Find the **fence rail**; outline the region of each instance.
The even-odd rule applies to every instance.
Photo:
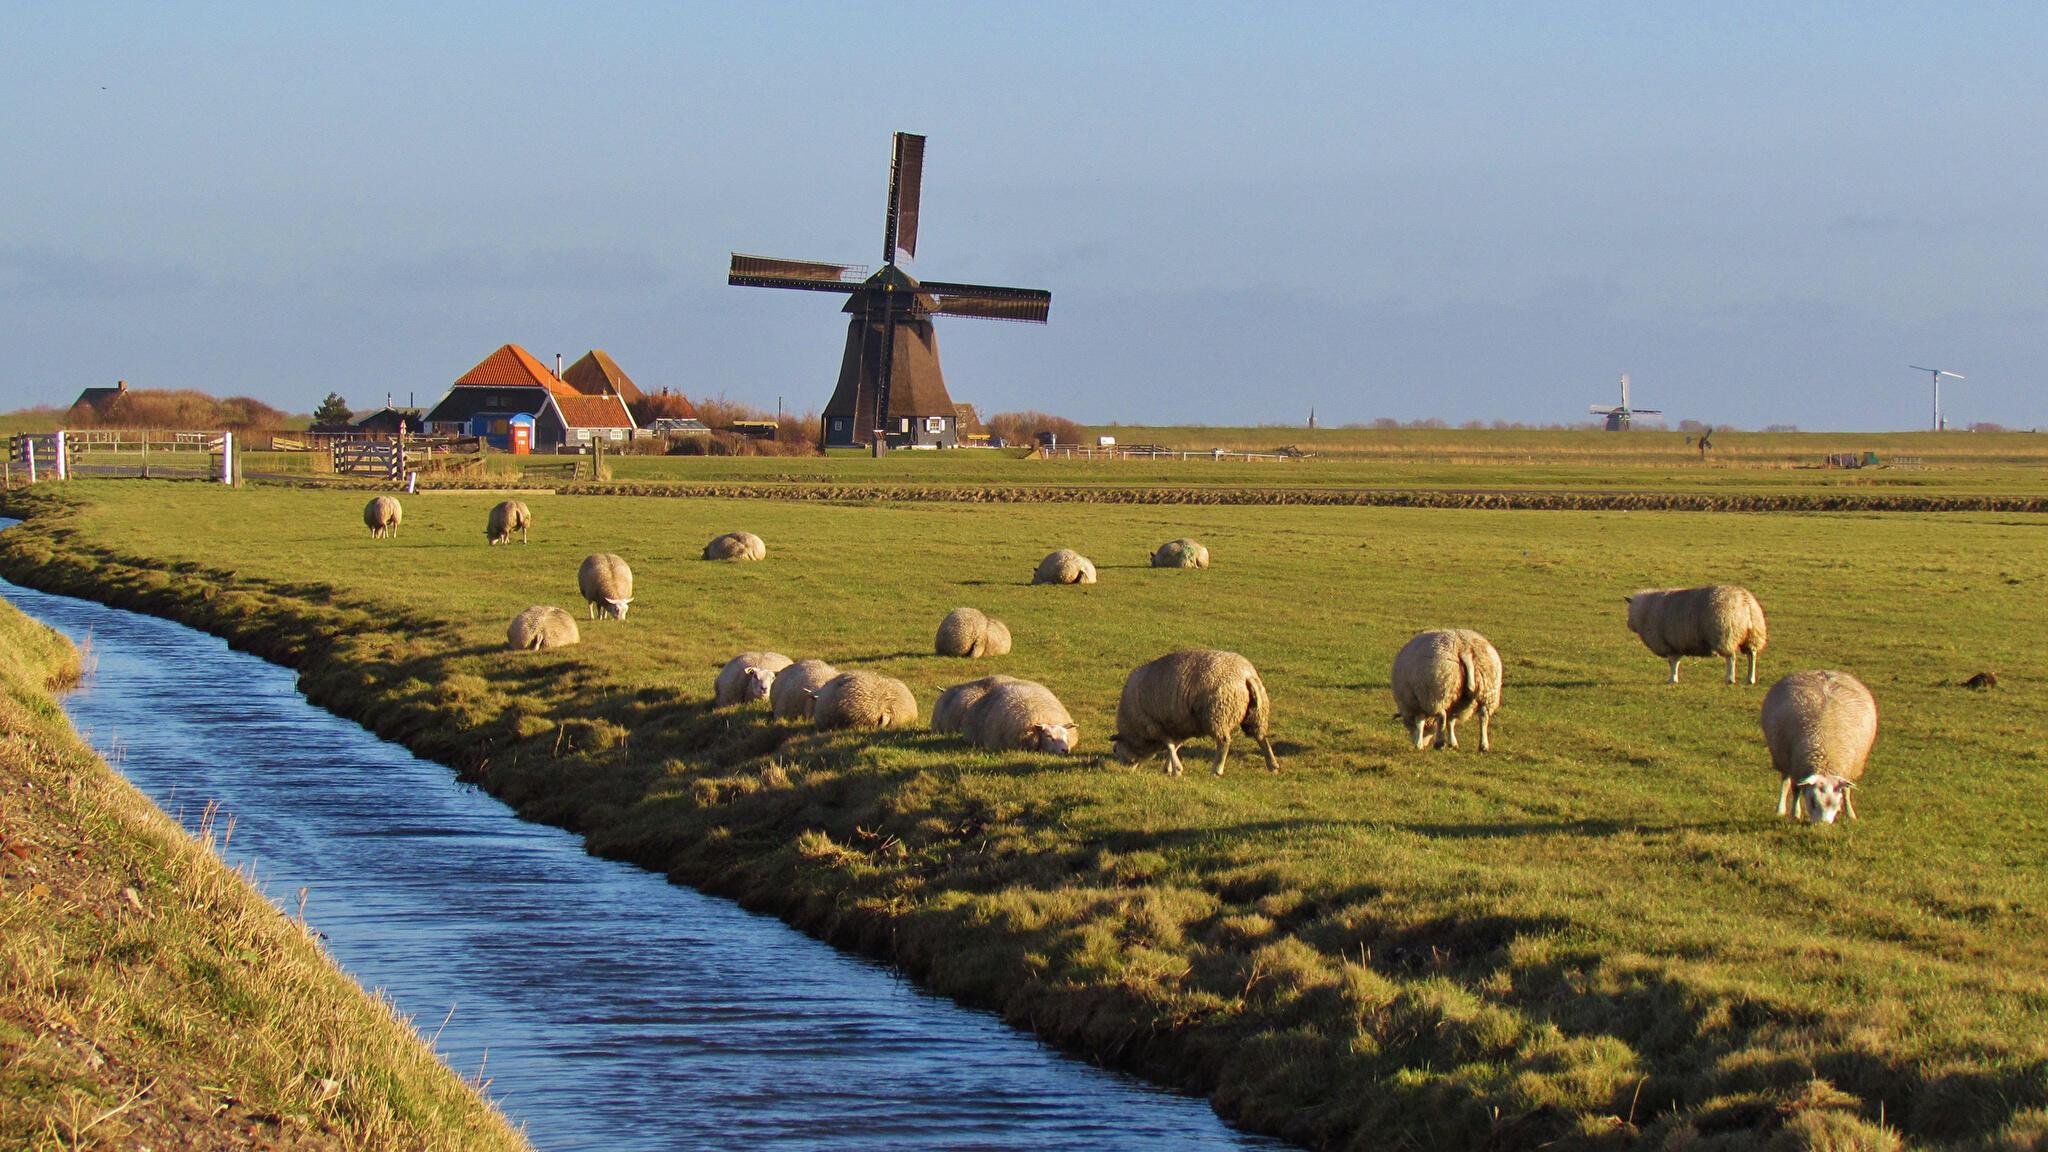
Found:
[[[223,431],[135,430],[96,429],[14,434],[9,438],[5,480],[10,487],[18,481],[30,483],[90,476],[218,479],[233,484],[237,470],[234,455],[236,447],[233,433]]]
[[[1283,450],[1267,453],[1245,452],[1221,449],[1193,450],[1173,449],[1155,445],[1107,446],[1057,445],[1038,447],[1036,455],[1042,459],[1126,460],[1270,460],[1281,461],[1305,459],[1313,455],[1299,450]]]

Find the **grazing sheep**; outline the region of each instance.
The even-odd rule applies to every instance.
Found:
[[[1841,811],[1856,820],[1852,796],[1877,735],[1878,718],[1875,700],[1866,686],[1849,674],[1832,671],[1801,671],[1786,676],[1770,688],[1762,704],[1761,723],[1773,766],[1783,777],[1777,814],[1816,823],[1833,823]]]
[[[1183,774],[1177,747],[1186,740],[1200,736],[1211,737],[1219,745],[1214,771],[1220,777],[1226,764],[1233,731],[1239,729],[1259,742],[1271,771],[1281,770],[1269,736],[1270,702],[1260,676],[1248,660],[1236,653],[1213,650],[1185,650],[1163,656],[1133,671],[1127,679],[1120,701],[1112,751],[1123,764],[1135,764],[1164,748],[1169,776]]]
[[[934,702],[930,722],[931,731],[942,733],[956,733],[961,731],[966,711],[998,685],[1021,682],[1014,677],[996,674],[952,686],[941,692]]]
[[[943,619],[936,636],[935,648],[937,655],[972,658],[1006,655],[1011,651],[1011,634],[1004,623],[971,607],[955,608]]]
[[[530,509],[522,500],[505,500],[494,506],[489,513],[487,524],[487,540],[490,545],[509,543],[514,532],[518,533],[521,543],[527,542],[531,519]]]
[[[819,728],[876,728],[903,727],[917,720],[917,704],[908,687],[899,680],[868,671],[854,671],[839,674],[815,691],[812,719]]]
[[[601,603],[605,616],[621,620],[625,619],[633,594],[633,580],[631,570],[624,560],[615,554],[599,553],[588,556],[580,567],[578,578],[579,588],[589,606],[591,618],[596,620]]]
[[[774,652],[748,651],[735,656],[723,666],[715,681],[714,708],[753,702],[767,697],[779,672],[793,664],[789,657]]]
[[[1023,679],[994,684],[966,709],[959,730],[968,742],[981,748],[1067,754],[1078,743],[1079,729],[1055,695],[1041,684]]]
[[[1440,629],[1418,633],[1398,653],[1393,664],[1391,685],[1401,720],[1410,731],[1417,749],[1423,748],[1434,730],[1436,748],[1458,748],[1455,725],[1477,712],[1481,752],[1490,751],[1489,720],[1501,709],[1502,665],[1496,648],[1478,632],[1464,629]]]
[[[1095,565],[1085,557],[1070,549],[1059,549],[1046,556],[1037,566],[1032,580],[1032,584],[1093,584],[1097,582]]]
[[[555,606],[534,606],[516,615],[508,627],[507,638],[509,647],[520,650],[534,650],[563,647],[577,644],[580,638],[577,624],[572,615]]]
[[[364,508],[363,518],[372,538],[379,538],[389,535],[395,536],[402,519],[402,509],[398,500],[390,496],[380,495],[371,499]]]
[[[1628,626],[1652,652],[1670,661],[1670,683],[1678,683],[1680,659],[1684,657],[1717,655],[1726,659],[1726,683],[1736,684],[1736,654],[1749,654],[1749,684],[1757,683],[1757,655],[1767,644],[1767,625],[1759,602],[1747,589],[1729,584],[1687,589],[1643,590],[1625,598],[1628,605]]]
[[[766,554],[765,543],[756,535],[746,532],[730,532],[715,538],[706,545],[702,558],[706,560],[763,560]]]
[[[815,692],[840,674],[826,662],[815,659],[804,659],[779,670],[770,686],[769,697],[772,714],[779,720],[806,720],[812,716]]]
[[[1183,538],[1161,544],[1151,557],[1151,566],[1157,568],[1195,568],[1206,569],[1211,565],[1209,551],[1204,545],[1190,538]]]

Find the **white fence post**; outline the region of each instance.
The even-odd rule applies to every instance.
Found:
[[[24,439],[25,452],[29,478],[29,484],[34,485],[37,481],[37,463],[35,455],[35,443],[33,438]]]
[[[225,485],[232,487],[234,483],[234,437],[232,431],[225,431],[222,435],[222,468],[220,480]]]
[[[59,430],[53,434],[54,459],[54,470],[56,478],[60,480],[68,479],[68,459],[66,439],[66,432]]]

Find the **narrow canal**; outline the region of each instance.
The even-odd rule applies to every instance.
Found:
[[[176,623],[0,582],[0,596],[91,648],[93,675],[63,702],[77,728],[158,805],[191,826],[211,800],[235,820],[229,858],[249,866],[273,901],[290,908],[307,888],[306,914],[335,958],[366,987],[383,988],[462,1074],[486,1076],[491,1094],[542,1150],[803,1149],[1157,1149],[1277,1147],[1226,1128],[1205,1105],[1062,1056],[994,1018],[921,993],[890,970],[836,951],[780,923],[626,865],[589,857],[572,834],[518,820],[508,808],[437,766],[305,702],[291,673]]]

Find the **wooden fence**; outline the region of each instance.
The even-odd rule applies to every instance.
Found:
[[[1174,449],[1155,445],[1103,446],[1057,445],[1039,447],[1035,455],[1042,459],[1129,460],[1271,460],[1280,461],[1306,459],[1314,454],[1298,450],[1283,450],[1267,453],[1232,451],[1223,449],[1193,450]]]
[[[238,469],[234,458],[237,445],[233,433],[220,431],[93,429],[17,434],[9,438],[6,468],[6,485],[87,477],[122,477],[212,479],[234,484]]]

